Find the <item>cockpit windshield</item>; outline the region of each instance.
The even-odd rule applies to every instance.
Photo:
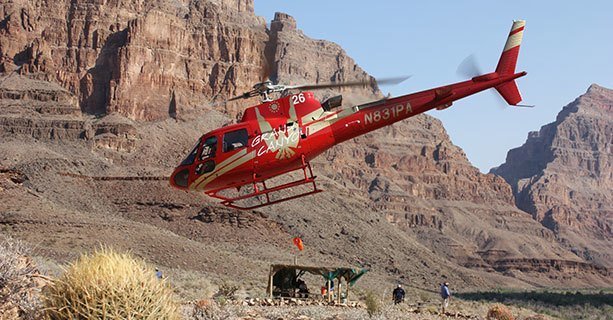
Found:
[[[184,165],[189,165],[193,164],[196,157],[198,151],[199,143],[197,143],[191,152],[181,163],[182,167]]]

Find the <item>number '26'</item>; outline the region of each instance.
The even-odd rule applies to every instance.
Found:
[[[305,98],[304,93],[299,93],[301,94],[293,95],[292,98],[292,103],[295,105],[306,102],[305,101]]]

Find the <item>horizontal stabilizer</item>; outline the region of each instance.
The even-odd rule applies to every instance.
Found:
[[[498,92],[504,99],[509,105],[516,105],[523,100],[522,98],[515,81],[510,81],[499,85],[495,87]]]

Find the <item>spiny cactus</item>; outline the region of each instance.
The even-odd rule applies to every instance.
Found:
[[[103,248],[90,255],[83,255],[67,269],[65,273],[44,291],[43,299],[47,319],[179,319],[178,308],[171,290],[164,280],[157,279],[153,270],[142,261],[133,258],[129,255],[115,252],[109,249]]]

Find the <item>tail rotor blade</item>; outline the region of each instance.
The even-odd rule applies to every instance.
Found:
[[[464,59],[459,65],[457,69],[457,74],[467,78],[472,78],[479,75],[483,74],[480,68],[475,55],[471,54]]]
[[[508,104],[506,102],[495,90],[495,89],[492,88],[488,90],[493,97],[493,98],[496,102],[496,106],[497,105],[499,109],[504,110],[508,108]]]
[[[465,58],[458,66],[456,73],[464,78],[472,78],[484,74],[481,70],[475,54],[471,54]],[[507,105],[505,101],[493,90],[489,90],[495,97],[496,103],[501,109],[505,109]]]

